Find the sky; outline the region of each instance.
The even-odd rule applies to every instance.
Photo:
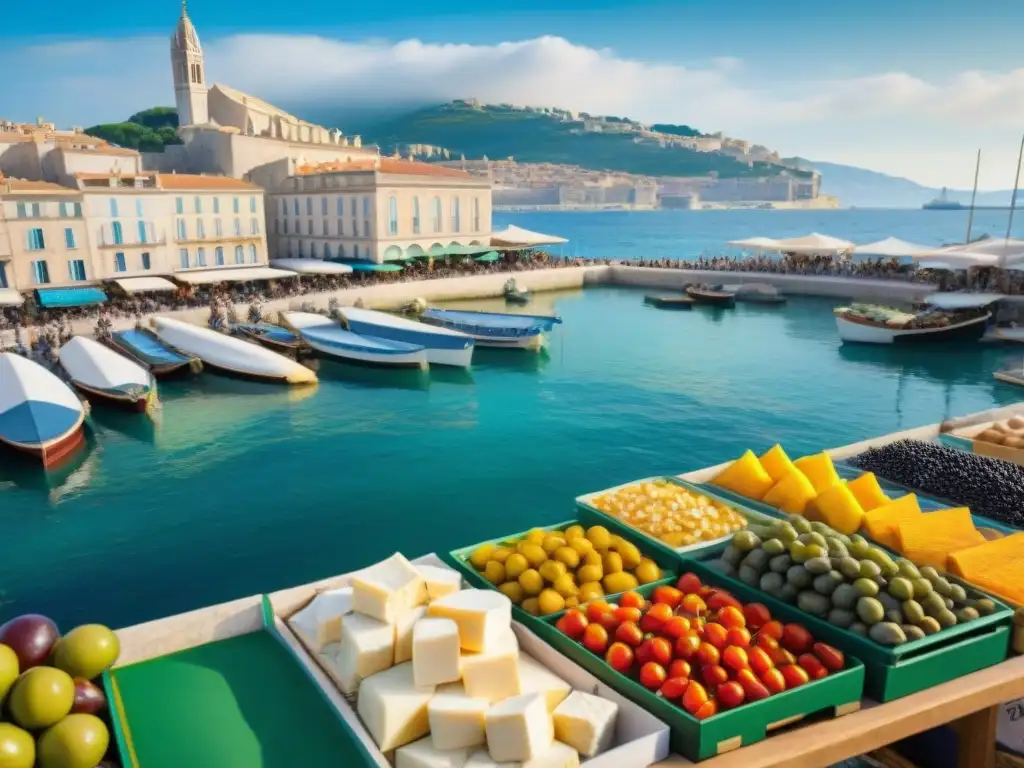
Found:
[[[485,101],[562,107],[653,122],[682,123],[763,144],[785,155],[848,164],[912,179],[929,186],[972,187],[976,150],[982,149],[980,189],[1011,189],[1024,125],[1024,49],[1018,35],[1024,24],[1024,3],[1019,0],[865,0],[837,4],[799,0],[676,0],[670,3],[615,0],[446,0],[345,4],[323,0],[192,0],[188,10],[205,49],[208,81],[228,84],[300,114],[337,115],[334,126],[345,130],[345,116],[366,105],[422,104],[472,97]],[[29,121],[41,116],[64,127],[121,121],[142,108],[173,104],[168,41],[182,8],[176,0],[83,6],[75,0],[52,0],[46,3],[9,3],[0,31],[0,118]]]

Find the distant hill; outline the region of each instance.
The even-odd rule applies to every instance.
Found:
[[[177,135],[178,119],[175,107],[155,107],[133,114],[126,122],[96,125],[85,129],[86,134],[100,138],[122,147],[148,152],[158,152],[163,150],[164,146],[182,143]]]
[[[714,172],[724,178],[770,176],[785,170],[782,166],[758,162],[748,164],[723,153],[698,151],[676,146],[663,146],[654,140],[640,138],[637,133],[584,131],[582,121],[569,119],[566,112],[537,110],[501,105],[476,106],[461,102],[425,107],[362,129],[364,139],[379,145],[383,154],[407,144],[424,144],[451,150],[454,160],[463,154],[469,159],[514,157],[519,162],[570,164],[585,168],[655,176],[699,176]],[[701,136],[700,132],[688,126],[662,125],[665,131],[684,136]],[[605,118],[610,123],[635,124],[625,118]]]
[[[799,167],[818,170],[822,175],[821,194],[838,196],[843,207],[920,208],[923,204],[938,197],[941,192],[938,188],[926,187],[906,178],[893,176],[852,166],[804,159],[796,157],[784,160]],[[978,192],[976,206],[1008,206],[1010,197],[1010,191]],[[948,189],[947,197],[968,206],[971,200],[971,190]]]

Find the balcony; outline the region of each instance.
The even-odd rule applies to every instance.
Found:
[[[161,237],[156,239],[149,239],[145,242],[141,242],[137,238],[133,240],[125,239],[119,243],[114,242],[112,237],[101,237],[98,243],[98,248],[106,250],[145,249],[159,247],[167,245],[167,241],[165,237]]]
[[[115,230],[113,224],[106,224],[99,228],[97,239],[97,247],[104,250],[143,249],[167,245],[166,235],[157,236],[155,226],[150,222],[145,222],[146,236],[142,239],[135,221],[128,226],[123,226],[119,233],[120,237],[115,236]]]

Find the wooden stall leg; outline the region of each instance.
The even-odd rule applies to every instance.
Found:
[[[996,732],[998,713],[998,708],[993,706],[964,717],[953,723],[958,739],[958,768],[994,768],[996,751]]]

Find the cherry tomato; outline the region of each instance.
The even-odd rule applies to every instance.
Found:
[[[727,644],[743,648],[749,648],[751,641],[751,636],[748,630],[741,627],[735,627],[728,630],[727,639]]]
[[[777,639],[769,635],[763,634],[763,631],[758,633],[754,641],[756,646],[764,649],[770,653],[772,651],[780,647]]]
[[[769,691],[772,694],[780,693],[786,690],[787,686],[785,679],[781,671],[775,668],[770,668],[760,675],[761,681]]]
[[[835,672],[840,671],[845,667],[845,657],[843,653],[837,649],[827,644],[818,642],[813,645],[813,653],[829,671]]]
[[[722,653],[722,661],[725,666],[738,672],[749,667],[749,662],[747,653],[745,649],[734,646],[727,646]]]
[[[690,682],[688,678],[684,677],[669,676],[659,690],[658,694],[666,699],[677,703],[682,697]]]
[[[742,612],[739,608],[730,605],[724,607],[718,611],[717,621],[728,629],[744,627],[746,621]]]
[[[728,631],[723,625],[716,623],[709,623],[705,626],[704,633],[704,641],[714,646],[720,650],[725,648],[728,644]]]
[[[827,669],[821,661],[814,655],[810,653],[800,654],[798,661],[798,665],[804,669],[812,680],[816,680],[826,677],[828,673]]]
[[[701,669],[701,678],[703,682],[709,690],[713,690],[716,686],[729,680],[729,673],[724,667],[715,664],[704,665]]]
[[[556,622],[556,627],[564,634],[573,639],[578,640],[582,637],[585,630],[589,623],[589,621],[584,613],[578,609],[570,609]]]
[[[601,625],[592,623],[587,626],[583,635],[583,645],[589,650],[597,654],[604,655],[607,649],[609,641],[608,631]]]
[[[756,647],[748,650],[747,652],[749,664],[752,670],[760,677],[767,671],[775,667],[768,653],[762,648]]]
[[[685,614],[696,616],[705,615],[708,611],[706,603],[699,595],[693,594],[686,594],[680,603],[679,610]]]
[[[626,622],[632,622],[638,624],[643,616],[640,608],[635,607],[619,606],[614,612],[616,618],[620,624]]]
[[[732,594],[725,590],[719,589],[714,589],[707,598],[708,608],[713,611],[720,611],[726,607],[732,607],[738,610],[742,609],[742,604]]]
[[[678,588],[667,585],[659,585],[653,590],[652,597],[653,602],[667,604],[673,609],[679,606],[682,600],[683,594]]]
[[[642,685],[650,690],[656,691],[659,690],[666,680],[667,676],[665,669],[661,665],[654,662],[648,662],[641,667],[640,674],[640,681]]]
[[[673,660],[667,670],[668,678],[688,678],[691,676],[692,668],[690,663],[686,660],[677,658]]]
[[[659,632],[669,620],[673,618],[673,611],[672,607],[665,603],[654,603],[644,614],[640,621],[641,628],[646,632]]]
[[[774,638],[777,642],[782,639],[784,631],[784,627],[782,623],[776,620],[772,620],[763,625],[758,632],[759,637],[763,636]]]
[[[720,660],[721,656],[719,649],[707,642],[703,642],[697,650],[696,657],[702,664],[718,664]]]
[[[795,664],[791,664],[778,668],[785,681],[787,689],[795,688],[804,685],[810,681],[810,677],[806,671],[801,667]]]
[[[626,621],[618,625],[614,632],[615,640],[626,643],[634,648],[640,646],[644,639],[643,633],[637,625],[637,624],[631,621]]]
[[[782,647],[797,655],[809,652],[814,642],[811,635],[803,626],[796,624],[786,624],[783,629],[783,635],[781,641]]]
[[[744,616],[746,620],[746,626],[753,631],[759,630],[771,621],[771,615],[769,609],[764,605],[760,603],[749,603],[743,607]]]
[[[796,664],[797,660],[794,654],[783,648],[778,648],[773,651],[768,652],[769,657],[776,667],[781,667]]]
[[[668,668],[673,659],[673,647],[671,641],[665,638],[659,637],[650,638],[652,660]]]
[[[605,658],[606,661],[612,668],[621,673],[628,673],[634,664],[634,654],[633,649],[628,645],[618,641],[612,643],[608,649]]]
[[[624,593],[623,593],[619,599],[619,603],[621,607],[634,608],[641,609],[646,605],[646,601],[644,597],[635,591],[629,591]]]
[[[663,624],[660,631],[664,636],[676,641],[690,630],[690,622],[686,617],[680,616],[674,616]]]
[[[719,684],[715,689],[715,696],[718,701],[724,708],[729,709],[734,708],[742,704],[745,698],[745,693],[741,684],[735,681],[730,681]]]
[[[691,680],[691,681],[683,695],[682,700],[683,708],[688,712],[695,715],[702,705],[709,701],[709,698],[706,689],[701,684]]]
[[[612,607],[607,601],[601,600],[597,600],[586,604],[586,612],[588,620],[592,622],[597,621],[603,613],[612,612]]]
[[[736,680],[742,687],[748,701],[757,701],[766,698],[771,695],[767,687],[755,676],[751,670],[745,669],[737,673]]]
[[[685,595],[697,593],[703,585],[699,577],[692,573],[688,572],[681,575],[675,587]]]
[[[697,709],[694,715],[699,721],[713,716],[718,713],[718,706],[716,700],[712,699],[707,701]]]
[[[605,628],[609,632],[614,633],[614,632],[621,622],[620,621],[616,614],[615,609],[611,609],[598,615],[596,622]]]
[[[700,638],[694,632],[689,632],[676,640],[674,648],[675,655],[681,659],[692,659],[697,653],[701,644]]]

